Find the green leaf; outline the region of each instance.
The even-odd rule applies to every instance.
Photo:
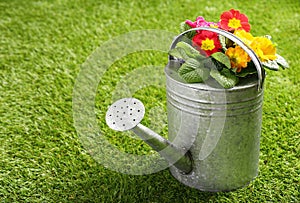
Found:
[[[244,68],[240,71],[242,72],[237,73],[236,71],[236,75],[239,77],[246,77],[248,75],[257,73],[257,71],[255,67],[255,66],[252,61],[247,64],[247,68]]]
[[[205,67],[209,69],[216,69],[220,71],[221,70],[222,70],[225,65],[224,65],[213,58],[211,57],[209,57],[203,60],[204,66]]]
[[[180,31],[181,33],[186,31],[192,28],[187,24],[184,22],[183,21],[180,25]],[[186,37],[190,39],[192,39],[196,33],[196,31],[191,31],[187,33],[186,32],[185,37]]]
[[[185,64],[184,64],[179,68],[178,73],[182,79],[184,79],[186,82],[191,83],[203,82],[203,81],[201,77],[197,72],[195,69],[190,67]]]
[[[207,58],[200,54],[198,50],[197,50],[189,44],[185,42],[181,41],[179,42],[178,42],[175,48],[170,50],[169,53],[169,55],[171,55],[177,58],[182,58],[180,59],[188,60],[190,58],[194,58],[200,61],[201,60]]]
[[[220,52],[215,52],[217,53],[214,53],[210,56],[219,62],[223,64],[229,69],[231,68],[231,65],[230,60],[224,53]]]
[[[271,70],[277,70],[275,71],[279,70],[279,66],[276,61],[269,60],[265,62],[261,62],[263,66]]]
[[[277,54],[276,53],[276,57],[277,57],[275,61],[283,68],[289,68],[289,65],[285,59],[281,56]]]
[[[199,68],[195,69],[198,74],[202,79],[204,81],[205,81],[209,78],[210,74],[210,70],[205,68]]]
[[[201,66],[201,62],[200,62],[197,60],[192,58],[188,58],[190,59],[186,60],[185,64],[189,67],[193,68],[194,69],[200,68]]]
[[[180,31],[181,33],[186,31],[192,28],[187,24],[186,23],[185,21],[184,21],[180,23]]]
[[[273,70],[277,70],[275,71],[279,70],[279,67],[282,67],[284,69],[289,67],[289,66],[285,59],[281,56],[277,54],[276,55],[277,58],[274,60],[269,60],[265,62],[262,62],[262,65],[267,68]]]
[[[195,57],[199,58],[200,57],[204,59],[205,58],[207,57],[200,55],[199,51],[194,48],[194,47],[187,43],[182,41],[181,41],[177,43],[176,47],[180,47],[180,48],[184,49],[185,53],[190,57],[193,58],[197,58]]]
[[[185,80],[186,82],[191,83],[202,82],[208,79],[209,75],[209,70],[205,68],[203,68],[203,64],[195,59],[191,58],[190,58],[179,68],[178,72],[179,76]]]
[[[218,35],[220,43],[224,51],[228,50],[227,49],[226,44],[226,40],[227,38],[226,37],[222,35]]]
[[[220,71],[219,71],[216,69],[212,69],[210,73],[211,77],[215,79],[220,85],[227,89],[230,88],[234,87],[238,82],[239,81],[238,77],[235,76],[231,71],[227,69],[223,69]]]
[[[169,55],[171,55],[177,58],[184,59],[184,60],[188,60],[190,58],[186,53],[184,49],[179,47],[175,47],[177,48],[172,49],[169,51]]]

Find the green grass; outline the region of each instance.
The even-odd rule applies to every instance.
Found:
[[[175,1],[128,1],[62,0],[37,1],[31,0],[0,0],[0,202],[299,202],[299,177],[300,93],[299,89],[300,79],[299,58],[300,2],[292,0],[219,1]],[[208,20],[217,21],[221,12],[232,8],[236,8],[247,14],[252,26],[252,34],[257,35],[270,34],[278,45],[280,54],[290,62],[290,69],[278,72],[268,72],[265,87],[263,122],[261,141],[260,174],[248,187],[228,193],[206,193],[184,186],[173,178],[167,169],[150,175],[137,176],[118,173],[108,169],[96,162],[82,145],[79,139],[73,123],[72,100],[73,87],[81,66],[95,49],[111,38],[134,30],[157,29],[178,33],[178,24],[185,19],[193,19],[198,15],[203,15]],[[143,65],[155,65],[164,66],[167,61],[166,53],[146,52],[132,54],[117,62],[105,75],[99,86],[98,91],[102,96],[96,96],[96,110],[99,126],[103,127],[103,113],[112,100],[111,94],[116,84],[127,72]],[[153,152],[139,140],[122,137],[109,131],[105,136],[122,151],[135,154],[148,154]],[[150,87],[134,93],[136,97],[146,102],[146,108],[152,108],[155,104],[164,110],[165,100],[165,89]],[[151,123],[151,116],[146,116],[145,124]],[[166,129],[160,131],[165,135]]]

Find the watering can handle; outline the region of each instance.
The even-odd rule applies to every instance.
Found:
[[[262,65],[258,57],[253,50],[248,47],[243,41],[230,32],[215,28],[207,27],[196,27],[198,28],[193,28],[185,31],[183,32],[174,39],[170,47],[170,49],[174,49],[177,43],[178,43],[182,36],[183,36],[187,33],[193,31],[203,30],[210,31],[220,34],[236,43],[238,45],[249,55],[253,62],[257,71],[258,75],[258,90],[260,90],[264,87],[263,86],[265,75],[264,68],[263,70]],[[169,55],[169,60],[173,60],[174,58],[173,56]]]

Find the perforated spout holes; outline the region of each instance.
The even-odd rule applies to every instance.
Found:
[[[133,128],[138,125],[143,118],[144,116],[145,110],[144,106],[140,100],[133,98],[124,98],[117,101],[110,106],[106,114],[106,122],[109,127],[114,130],[119,131],[124,131],[129,130]]]

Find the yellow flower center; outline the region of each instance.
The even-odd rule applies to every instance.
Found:
[[[239,19],[233,18],[229,20],[228,26],[232,28],[236,28],[234,29],[241,27],[241,24]]]
[[[202,44],[201,49],[204,50],[213,50],[215,47],[214,42],[215,41],[207,38],[206,39],[202,41]]]

